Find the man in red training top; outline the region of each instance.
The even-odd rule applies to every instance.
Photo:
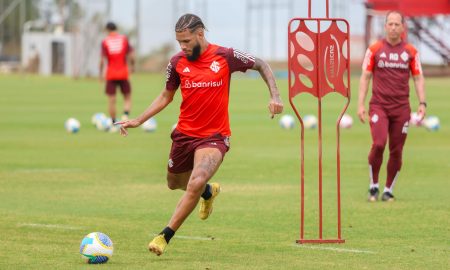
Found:
[[[117,33],[117,27],[114,23],[110,22],[106,26],[106,31],[108,32],[108,36],[102,41],[102,47],[101,45],[102,54],[99,67],[100,77],[103,81],[104,76],[103,71],[105,65],[105,61],[107,62],[106,75],[106,83],[105,92],[108,97],[108,103],[109,113],[113,123],[116,123],[116,88],[119,86],[124,97],[124,113],[122,117],[123,120],[128,119],[131,107],[131,86],[129,80],[129,72],[127,62],[130,61],[131,69],[134,70],[134,58],[133,49],[130,45],[126,36]]]
[[[411,111],[409,101],[409,82],[410,74],[412,75],[416,92],[419,102],[417,112],[423,118],[426,112],[424,81],[419,54],[414,46],[402,40],[402,35],[404,31],[404,18],[402,14],[396,11],[389,11],[386,16],[385,30],[386,34],[385,39],[379,41],[369,47],[366,53],[359,88],[358,113],[360,120],[364,123],[366,119],[365,99],[367,94],[370,80],[373,76],[372,96],[369,107],[370,126],[373,143],[368,157],[370,173],[369,201],[377,201],[379,194],[379,173],[382,162],[384,150],[389,137],[389,159],[387,165],[387,178],[382,197],[382,201],[394,201],[393,189],[401,168],[403,147],[406,139]]]
[[[221,164],[225,154],[229,149],[230,145],[229,138],[231,134],[229,123],[228,108],[231,72],[239,71],[244,72],[248,69],[258,70],[268,87],[271,99],[268,107],[272,117],[282,112],[283,107],[272,71],[267,63],[246,53],[230,48],[222,47],[208,42],[204,36],[205,27],[202,21],[198,16],[191,14],[184,14],[178,21],[175,27],[176,37],[182,51],[172,57],[167,67],[167,79],[165,88],[144,113],[135,119],[120,122],[122,135],[127,135],[127,129],[136,127],[165,108],[172,101],[177,89],[181,88],[182,101],[178,123],[171,136],[173,142],[168,163],[167,181],[169,189],[178,189],[185,190],[167,226],[149,244],[149,250],[158,255],[162,254],[170,240],[201,199],[199,215],[202,220],[208,218],[212,211],[213,202],[220,191],[220,185],[216,183],[208,183]]]

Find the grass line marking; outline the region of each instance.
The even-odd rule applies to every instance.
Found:
[[[41,228],[56,229],[73,230],[77,230],[84,229],[81,227],[77,227],[68,225],[56,224],[46,224],[28,223],[20,223],[16,225],[19,227],[30,227]]]
[[[375,254],[378,252],[369,251],[365,250],[351,249],[339,248],[329,247],[315,246],[303,245],[297,244],[292,245],[294,246],[307,249],[320,250],[327,250],[339,252],[358,253]]]
[[[220,240],[214,237],[206,237],[192,236],[174,235],[173,238],[183,239],[192,240],[209,241],[213,241]],[[153,236],[157,236],[159,234],[153,234]]]

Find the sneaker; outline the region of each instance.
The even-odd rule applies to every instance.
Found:
[[[149,251],[154,253],[158,256],[160,256],[164,251],[167,245],[167,243],[163,235],[162,234],[157,236],[149,243],[148,247]]]
[[[214,199],[218,196],[221,190],[220,185],[217,183],[212,183],[210,184],[212,196],[207,200],[201,198],[201,203],[199,211],[199,215],[200,219],[204,220],[208,218],[212,212],[213,208],[213,203]]]
[[[380,190],[376,187],[372,187],[374,188],[369,189],[369,194],[368,201],[370,202],[374,202],[378,201],[379,191]]]
[[[391,202],[395,200],[393,194],[389,192],[384,192],[382,195],[382,201],[384,201]]]

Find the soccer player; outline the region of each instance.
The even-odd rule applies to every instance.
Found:
[[[129,43],[127,37],[118,33],[116,24],[112,22],[107,22],[106,29],[108,35],[102,42],[101,48],[102,52],[99,67],[100,80],[103,80],[104,76],[104,71],[105,61],[107,62],[106,75],[106,83],[105,92],[108,97],[108,105],[109,113],[113,123],[116,123],[116,88],[119,86],[124,97],[124,113],[122,117],[123,120],[128,119],[131,107],[131,86],[129,80],[128,60],[130,62],[131,70],[134,71],[134,56],[133,49]]]
[[[249,69],[257,70],[265,81],[271,97],[268,107],[272,118],[283,111],[283,107],[272,71],[267,63],[246,53],[230,48],[222,47],[208,42],[205,37],[205,27],[202,21],[198,16],[191,14],[186,14],[180,17],[175,27],[176,38],[182,51],[172,57],[167,67],[166,74],[167,78],[165,88],[147,109],[138,118],[120,122],[122,135],[127,136],[127,129],[136,127],[165,108],[172,101],[177,89],[181,88],[182,101],[177,127],[171,134],[172,144],[168,164],[167,183],[170,190],[178,189],[185,190],[167,226],[148,245],[149,250],[159,256],[163,253],[168,243],[185,220],[195,208],[200,199],[199,217],[206,220],[213,210],[213,202],[220,192],[220,185],[216,183],[208,183],[221,164],[225,154],[229,149],[230,145],[229,138],[231,134],[229,123],[228,108],[231,72],[239,71],[244,72]]]
[[[379,194],[379,173],[382,162],[384,150],[389,137],[389,160],[387,164],[387,178],[382,197],[382,201],[394,201],[393,188],[398,178],[402,163],[402,153],[407,134],[411,110],[409,100],[409,82],[410,74],[412,75],[416,92],[419,102],[417,111],[421,118],[425,116],[427,104],[425,98],[424,79],[420,61],[419,54],[414,46],[401,39],[404,31],[404,18],[402,14],[396,11],[391,11],[386,14],[385,29],[385,38],[370,46],[367,50],[364,61],[359,87],[358,116],[363,124],[366,119],[365,99],[368,91],[369,82],[373,76],[372,95],[369,106],[369,114],[371,134],[373,143],[368,157],[370,176],[369,201],[377,201]]]

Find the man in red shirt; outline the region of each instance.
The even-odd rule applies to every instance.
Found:
[[[178,21],[175,27],[176,37],[182,51],[171,58],[167,68],[167,79],[165,88],[144,113],[135,119],[121,122],[121,134],[127,136],[127,128],[135,128],[162,110],[172,101],[177,89],[181,88],[182,101],[178,123],[171,136],[173,142],[168,163],[167,181],[170,189],[180,189],[185,190],[167,226],[149,243],[149,250],[158,255],[162,254],[170,240],[201,199],[199,215],[201,219],[207,219],[211,213],[213,201],[220,191],[220,185],[216,183],[207,184],[221,164],[224,156],[230,146],[229,137],[231,133],[229,125],[228,104],[231,73],[238,71],[244,72],[248,69],[258,70],[267,85],[271,98],[268,107],[272,117],[282,112],[283,107],[272,71],[267,63],[246,53],[212,44],[205,39],[204,33],[205,27],[202,21],[198,16],[191,14],[184,14]]]
[[[106,31],[108,32],[108,36],[102,41],[102,53],[100,61],[99,70],[100,79],[103,80],[106,76],[106,83],[105,92],[108,97],[108,103],[109,113],[113,123],[116,123],[116,88],[119,86],[124,97],[124,111],[123,120],[128,119],[131,107],[131,86],[128,79],[129,77],[129,72],[127,62],[130,61],[132,71],[134,68],[134,58],[133,49],[130,45],[126,36],[117,33],[117,27],[114,23],[110,22],[106,24]],[[105,60],[107,63],[106,74],[102,73],[105,65]]]
[[[409,83],[410,73],[412,75],[416,92],[419,102],[417,112],[423,118],[426,112],[424,81],[419,55],[414,46],[402,40],[402,35],[404,31],[404,18],[402,14],[396,11],[387,12],[385,27],[386,35],[385,39],[379,41],[369,47],[366,53],[359,88],[358,113],[360,120],[364,123],[366,119],[365,99],[367,94],[370,80],[373,76],[372,96],[369,107],[370,126],[373,143],[368,157],[370,173],[369,201],[378,201],[379,191],[378,177],[382,162],[384,149],[389,137],[389,160],[387,166],[387,178],[382,197],[382,201],[394,201],[393,188],[402,165],[402,153],[407,134],[411,110],[409,102]]]

